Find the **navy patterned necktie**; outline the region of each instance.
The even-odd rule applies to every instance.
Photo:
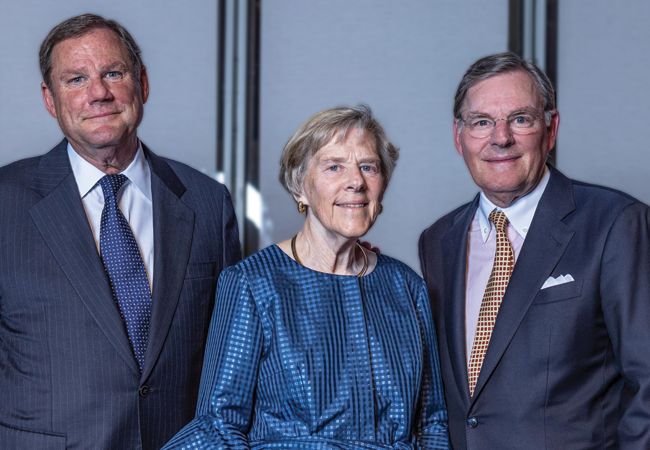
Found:
[[[135,356],[141,371],[144,364],[152,302],[150,288],[145,267],[141,253],[128,222],[119,208],[117,200],[117,194],[121,187],[129,180],[123,174],[105,175],[99,180],[104,196],[104,206],[101,217],[100,236],[100,248],[102,260],[110,281],[114,296],[119,306]]]

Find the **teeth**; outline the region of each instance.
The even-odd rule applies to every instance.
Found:
[[[364,204],[342,204],[337,206],[344,207],[357,208],[361,208],[365,206]]]

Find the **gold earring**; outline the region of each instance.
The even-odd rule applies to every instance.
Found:
[[[380,215],[383,211],[383,205],[381,204],[380,203],[379,208],[377,215]]]
[[[298,204],[298,212],[301,214],[305,213],[305,212],[307,209],[307,205],[306,205],[301,201],[299,201]]]

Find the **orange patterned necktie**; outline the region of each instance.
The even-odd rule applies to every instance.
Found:
[[[503,212],[494,210],[489,214],[489,220],[494,223],[496,231],[496,250],[493,268],[489,278],[480,308],[478,322],[468,367],[468,377],[470,397],[472,397],[491,336],[497,315],[511,275],[514,267],[514,253],[506,233],[509,221]]]

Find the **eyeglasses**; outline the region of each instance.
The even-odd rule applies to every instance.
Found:
[[[501,120],[505,121],[510,130],[514,134],[525,135],[534,133],[540,129],[541,118],[544,116],[544,113],[518,112],[510,116],[506,119],[501,118],[497,119],[481,114],[471,116],[466,119],[461,119],[458,121],[464,123],[469,135],[476,138],[483,138],[489,136],[496,127],[496,123]]]

